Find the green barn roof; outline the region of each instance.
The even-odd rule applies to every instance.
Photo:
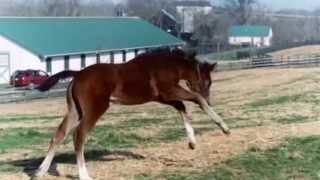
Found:
[[[184,42],[165,32],[153,25],[139,18],[131,17],[35,17],[37,18],[30,17],[26,18],[10,17],[7,18],[3,17],[0,20],[0,35],[5,37],[25,48],[37,55],[44,57],[85,53],[91,53],[103,51],[114,51],[118,50],[157,47],[163,46],[182,45]]]
[[[267,26],[256,26],[244,25],[242,26],[232,26],[230,29],[230,36],[243,37],[264,37],[268,36],[271,29],[271,27]]]

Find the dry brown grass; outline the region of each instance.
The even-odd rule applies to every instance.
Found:
[[[274,57],[279,58],[284,57],[282,58],[286,58],[290,56],[306,56],[314,54],[320,54],[320,46],[318,45],[308,45],[310,46],[305,46],[301,47],[286,49],[287,50],[282,50],[271,53],[269,54],[272,55]]]

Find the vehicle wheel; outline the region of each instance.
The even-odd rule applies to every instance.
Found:
[[[27,89],[32,90],[36,88],[34,87],[36,87],[34,83],[30,83],[27,88]]]

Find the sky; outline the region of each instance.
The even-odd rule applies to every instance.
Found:
[[[265,4],[269,7],[277,9],[300,9],[309,10],[313,10],[316,8],[320,8],[320,0],[258,0],[262,3]]]
[[[313,10],[316,8],[320,8],[320,0],[256,0],[262,4],[267,5],[269,8],[277,10],[282,9],[298,9],[309,10]],[[221,4],[226,0],[211,0],[213,4]]]

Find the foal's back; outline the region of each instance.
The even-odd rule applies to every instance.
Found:
[[[111,98],[116,99],[119,103],[129,105],[136,104],[140,104],[151,101],[156,101],[159,97],[161,89],[177,82],[179,73],[177,70],[178,65],[172,60],[166,56],[162,57],[156,56],[146,56],[148,57],[141,56],[127,63],[121,64],[99,64],[93,65],[79,72],[74,79],[74,88],[77,89],[83,93],[87,93],[91,96],[93,92],[99,97]]]
[[[155,80],[171,82],[178,77],[178,69],[181,65],[182,61],[169,55],[157,55],[149,54],[145,55],[139,56],[132,60],[126,63],[120,64],[96,64],[89,67],[85,69],[78,73],[76,79],[87,79],[91,81],[109,83],[136,82],[140,84],[149,81],[155,77]]]

